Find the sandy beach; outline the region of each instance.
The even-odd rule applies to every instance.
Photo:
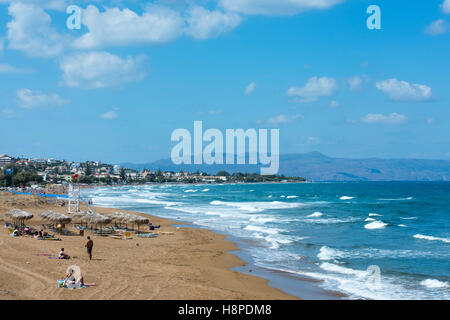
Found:
[[[67,208],[55,204],[55,200],[47,200],[34,196],[13,195],[5,192],[0,192],[0,222],[2,226],[0,234],[0,299],[64,299],[68,300],[91,299],[106,300],[121,299],[298,299],[268,285],[265,279],[229,270],[234,267],[246,264],[228,251],[237,250],[236,244],[225,240],[223,236],[206,230],[171,226],[177,222],[150,216],[151,222],[155,225],[161,225],[157,238],[139,238],[133,233],[131,239],[127,240],[98,236],[86,231],[84,238],[78,235],[58,236],[62,241],[43,241],[27,236],[11,237],[3,226],[6,220],[4,213],[14,207],[34,214],[34,218],[27,221],[27,225],[39,228],[43,223],[37,214],[48,209],[66,214]],[[85,282],[96,283],[93,287],[78,289],[57,288],[57,280],[63,278],[67,268],[72,265],[80,266]],[[84,247],[87,234],[94,240],[93,260],[89,261]],[[68,260],[52,259],[45,255],[50,254],[57,255],[62,247],[73,258]],[[96,208],[97,213],[106,214],[118,210],[110,208]],[[67,225],[66,229],[77,232],[71,225]],[[149,217],[148,215],[132,213]]]

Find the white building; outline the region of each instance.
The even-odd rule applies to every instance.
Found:
[[[9,164],[14,162],[14,158],[11,157],[5,154],[0,154],[0,167],[3,167],[4,165]]]

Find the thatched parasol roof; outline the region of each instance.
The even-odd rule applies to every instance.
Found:
[[[33,214],[29,213],[19,209],[16,209],[14,208],[5,213],[5,216],[10,218],[12,219],[23,220],[27,220],[33,218]]]
[[[149,219],[145,217],[139,216],[137,216],[135,220],[135,223],[138,224],[147,224],[149,223]]]
[[[123,219],[125,215],[124,213],[120,212],[113,212],[108,215],[111,219],[117,222],[121,222]]]
[[[72,218],[72,219],[76,219],[81,220],[87,215],[90,213],[87,212],[76,212],[71,214]]]
[[[91,214],[86,214],[83,219],[84,220],[90,223],[99,224],[107,224],[111,223],[112,219],[110,217],[104,216],[100,214],[94,213],[89,213]]]
[[[70,223],[72,220],[72,218],[63,214],[49,210],[42,212],[39,215],[45,220],[56,223],[64,223],[62,224]]]

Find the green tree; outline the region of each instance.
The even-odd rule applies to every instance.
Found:
[[[126,173],[124,168],[121,168],[120,171],[120,176],[122,181],[126,181]]]
[[[86,163],[85,174],[87,176],[91,176],[92,174],[92,169],[89,163]]]

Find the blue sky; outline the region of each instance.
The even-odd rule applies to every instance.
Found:
[[[169,157],[173,144],[169,137],[176,128],[193,129],[193,120],[202,120],[204,128],[280,128],[280,153],[297,153],[319,151],[331,156],[349,157],[420,158],[450,159],[450,80],[450,1],[279,0],[165,0],[149,2],[133,1],[0,0],[0,152],[15,156],[50,157],[72,160],[99,160],[107,162],[146,162]],[[65,10],[70,3],[83,8],[81,30],[67,30]],[[381,8],[381,30],[368,30],[366,8],[373,3]]]

